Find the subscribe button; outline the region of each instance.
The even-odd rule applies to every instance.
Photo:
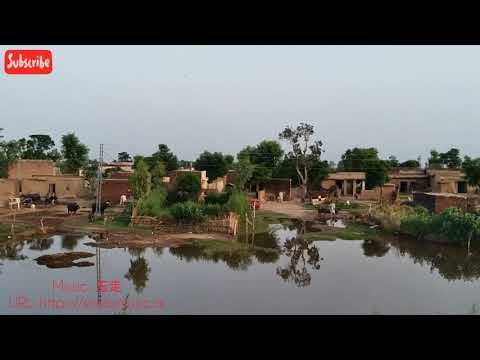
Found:
[[[50,50],[8,50],[5,52],[4,63],[4,68],[6,73],[11,75],[30,74],[48,74],[52,73],[53,66],[52,61],[52,54]]]

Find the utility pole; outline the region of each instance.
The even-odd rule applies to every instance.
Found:
[[[103,166],[104,144],[100,144],[99,161],[99,168],[97,174],[97,181],[96,202],[96,210],[95,215],[98,216],[101,214],[102,191],[103,177]]]

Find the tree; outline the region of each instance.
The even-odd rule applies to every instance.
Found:
[[[392,155],[392,156],[389,157],[388,160],[390,167],[394,168],[399,167],[399,162],[396,157]]]
[[[400,163],[399,167],[410,168],[419,168],[420,166],[420,164],[418,160],[407,160],[407,161]]]
[[[83,167],[87,166],[88,162],[88,156],[89,150],[86,145],[82,144],[77,136],[73,133],[69,133],[69,134],[62,136],[62,148],[63,162],[61,166],[63,172],[72,174],[77,173]]]
[[[456,169],[461,167],[462,163],[462,161],[459,155],[460,151],[455,148],[451,148],[448,152],[440,154],[440,158],[443,164],[447,167],[452,169]]]
[[[163,185],[163,177],[166,176],[166,169],[164,163],[160,161],[158,161],[155,165],[151,170],[151,177],[152,187],[154,188],[158,188],[158,187]]]
[[[22,155],[22,159],[45,160],[49,159],[49,151],[56,145],[49,135],[37,134],[39,135],[29,135],[30,140],[20,139],[19,144],[23,149]]]
[[[179,176],[176,181],[176,197],[177,201],[197,201],[201,191],[201,182],[199,177],[191,173],[186,173]]]
[[[317,141],[311,142],[311,138],[314,134],[314,128],[311,124],[301,123],[295,128],[288,126],[279,134],[279,138],[290,143],[291,147],[289,154],[295,161],[295,166],[303,191],[303,197],[306,198],[308,189],[309,177],[309,172],[314,162],[320,160],[321,153],[323,152],[322,148],[323,144],[322,141]]]
[[[149,278],[149,273],[151,272],[151,268],[150,268],[147,260],[142,256],[137,256],[134,260],[130,260],[130,266],[128,271],[125,275],[125,278],[132,281],[135,287],[135,289],[138,294],[142,293],[148,282]]]
[[[176,156],[171,152],[167,145],[163,144],[158,145],[158,150],[156,153],[152,154],[152,156],[156,161],[160,161],[164,163],[168,172],[174,170],[178,169],[178,160]]]
[[[227,164],[228,170],[233,169],[234,160],[234,156],[230,155],[225,155],[224,158]]]
[[[133,174],[130,178],[130,182],[132,185],[135,199],[139,200],[145,198],[149,194],[151,186],[151,175],[148,170],[148,166],[142,158],[137,163]]]
[[[239,190],[244,191],[246,183],[250,180],[253,175],[254,170],[255,166],[250,162],[249,158],[241,158],[234,166],[235,171],[236,169],[235,185]]]
[[[237,158],[239,161],[247,159],[254,166],[253,173],[249,182],[258,186],[260,184],[268,181],[272,178],[274,169],[280,164],[283,155],[283,151],[280,144],[276,141],[268,140],[264,140],[256,146],[248,146],[243,149],[237,154]]]
[[[204,151],[197,159],[194,164],[195,169],[200,170],[206,170],[209,181],[213,181],[219,177],[222,177],[226,175],[228,171],[228,164],[224,157],[222,153],[218,152],[211,153],[208,151]]]
[[[97,177],[97,173],[99,169],[99,164],[98,160],[94,159],[95,160],[88,160],[87,164],[85,167],[85,171],[84,175],[87,180],[89,184],[89,187],[92,192],[96,191],[97,182],[96,181]]]
[[[118,161],[121,162],[128,162],[132,161],[132,159],[130,155],[126,152],[121,152],[119,153],[118,154]]]
[[[475,186],[480,187],[480,158],[477,158],[473,159],[467,156],[465,156],[463,163],[463,171],[465,172],[465,176],[467,181],[471,186]]]
[[[430,151],[430,157],[428,160],[428,167],[431,169],[439,169],[443,167],[443,162],[440,156],[439,152],[433,149],[433,150]]]
[[[372,147],[373,148],[357,148],[349,149],[342,155],[341,168],[344,171],[357,171],[366,173],[366,187],[371,189],[378,186],[382,187],[385,183],[389,181],[388,173],[391,167],[390,165],[390,161],[382,160],[378,158],[378,150]]]

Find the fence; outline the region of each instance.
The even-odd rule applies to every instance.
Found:
[[[176,223],[153,217],[143,216],[135,216],[131,218],[131,225],[133,226],[140,225],[154,228],[156,230],[167,233],[183,233],[187,232],[198,233],[222,233],[237,236],[239,218],[238,214],[232,212],[227,216],[214,218],[210,218],[206,221],[202,223],[188,224]]]

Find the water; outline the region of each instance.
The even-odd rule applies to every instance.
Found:
[[[38,265],[33,259],[41,255],[67,251],[86,251],[95,254],[96,249],[83,244],[92,239],[82,235],[57,235],[47,238],[0,245],[0,314],[473,314],[480,308],[480,254],[475,253],[468,258],[464,249],[400,240],[375,242],[360,240],[346,240],[306,242],[296,238],[297,228],[291,225],[274,224],[270,228],[272,232],[255,237],[255,245],[278,250],[282,252],[258,250],[205,255],[195,245],[172,249],[101,249],[100,254],[83,260],[100,263],[100,271],[97,266],[53,269]],[[101,293],[101,302],[127,300],[131,307],[97,308],[97,275],[103,280],[116,291]],[[37,306],[39,299],[54,299],[72,302],[81,298],[90,301],[90,308],[78,306],[66,309],[58,302],[42,307]],[[54,279],[57,285],[63,279],[65,284],[82,283],[87,292],[70,293],[51,286]],[[12,308],[18,296],[28,297],[33,308]],[[107,281],[119,281],[116,285]],[[137,309],[131,305],[136,302]]]

